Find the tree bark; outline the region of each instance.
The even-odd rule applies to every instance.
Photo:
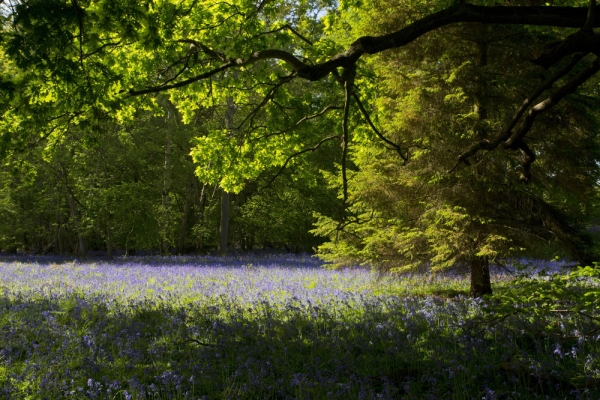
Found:
[[[170,244],[167,236],[169,231],[171,206],[170,201],[171,171],[171,152],[172,130],[172,126],[175,122],[175,116],[171,105],[168,100],[165,100],[164,108],[166,113],[165,119],[166,125],[166,135],[165,152],[163,178],[162,204],[164,213],[162,222],[164,225],[161,230],[162,231],[161,246],[161,253],[167,255],[170,253]]]
[[[87,257],[88,245],[87,239],[83,231],[81,217],[77,204],[77,199],[76,201],[75,195],[70,186],[68,182],[68,176],[67,171],[63,165],[61,165],[62,174],[64,180],[66,193],[69,206],[71,212],[71,216],[74,220],[76,225],[77,239],[78,239],[77,243],[75,247],[75,252],[78,257],[83,258]]]
[[[219,241],[219,253],[222,255],[226,255],[228,252],[228,231],[229,227],[230,205],[230,194],[223,189],[221,197],[221,216],[220,220]]]
[[[262,60],[277,59],[286,63],[294,70],[298,77],[312,81],[316,81],[322,79],[339,68],[350,68],[365,54],[376,54],[390,49],[402,47],[429,32],[451,24],[466,22],[488,24],[513,24],[581,28],[587,23],[588,7],[518,6],[478,6],[459,1],[454,5],[424,17],[396,31],[378,37],[368,36],[360,37],[349,46],[347,50],[319,63],[311,63],[303,61],[292,52],[276,49],[267,49],[255,51],[247,58],[229,58],[225,54],[214,50],[199,42],[193,43],[198,52],[202,53],[215,62],[220,64],[212,69],[181,81],[139,90],[129,89],[129,95],[134,96],[165,91],[184,86],[213,77],[228,69],[236,69],[250,65]],[[584,46],[587,52],[597,49],[595,40]],[[596,18],[590,26],[599,27],[600,23]]]
[[[219,252],[222,256],[228,253],[228,235],[230,211],[230,194],[223,188],[221,198],[221,214],[219,234]],[[235,105],[232,97],[227,97],[226,126],[231,136],[234,126],[234,121]]]
[[[471,278],[470,293],[473,298],[481,297],[485,295],[491,295],[492,293],[489,265],[489,261],[487,257],[474,257],[470,260]]]
[[[110,234],[110,229],[107,228],[106,235],[106,241],[107,255],[108,259],[112,259],[113,257],[113,249]]]
[[[182,254],[184,252],[187,227],[187,223],[189,218],[190,212],[192,205],[193,201],[194,181],[196,176],[192,175],[186,191],[186,200],[184,205],[184,209],[181,221],[177,247],[178,254]]]

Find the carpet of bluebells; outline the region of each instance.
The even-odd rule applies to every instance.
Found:
[[[540,319],[522,313],[493,316],[488,301],[466,297],[468,281],[465,275],[387,277],[363,269],[327,270],[311,256],[226,256],[222,257],[131,257],[112,260],[82,261],[49,257],[0,257],[0,399],[456,399],[600,399],[600,321],[594,315],[558,312]],[[500,288],[512,279],[500,269],[494,273],[494,285]]]

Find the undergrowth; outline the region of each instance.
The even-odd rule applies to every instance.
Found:
[[[465,278],[416,276],[399,279],[377,277],[365,271],[336,271],[286,266],[285,261],[272,265],[235,265],[225,268],[204,265],[150,266],[146,265],[1,263],[0,330],[0,397],[8,399],[382,399],[525,399],[600,398],[600,355],[599,276],[595,268],[580,269],[568,275],[521,275],[496,281],[497,295],[486,299],[471,299],[464,295],[467,285]]]

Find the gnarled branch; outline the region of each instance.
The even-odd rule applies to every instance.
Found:
[[[533,125],[533,121],[538,114],[549,109],[555,105],[564,97],[574,92],[577,88],[598,71],[597,59],[587,68],[572,79],[543,101],[532,107],[516,132],[512,133],[513,130],[530,105],[545,91],[551,88],[553,84],[573,69],[583,56],[581,53],[575,55],[571,61],[543,83],[524,101],[502,133],[492,141],[483,140],[474,144],[465,152],[459,156],[457,162],[448,172],[454,171],[460,163],[470,164],[468,160],[482,150],[492,151],[502,144],[505,148],[520,149],[522,141]],[[523,177],[528,177],[526,172]]]
[[[197,75],[193,77],[171,85],[165,85],[139,90],[131,89],[129,95],[139,95],[158,92],[184,86],[210,77],[227,69],[243,67],[267,59],[277,59],[283,61],[297,73],[300,78],[312,81],[320,80],[339,68],[349,68],[356,63],[359,58],[366,54],[376,54],[386,50],[401,47],[410,43],[421,36],[431,31],[453,23],[468,22],[499,24],[541,25],[563,27],[580,27],[584,25],[587,19],[588,7],[505,7],[499,6],[491,7],[466,4],[462,2],[425,17],[395,32],[377,37],[367,36],[361,37],[351,44],[347,50],[332,57],[324,62],[312,65],[305,63],[289,52],[283,50],[273,49],[261,50],[253,53],[245,59],[241,58],[222,60],[223,64],[215,69]],[[599,26],[598,22],[594,20],[593,27]]]

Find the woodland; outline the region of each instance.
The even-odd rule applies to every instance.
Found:
[[[0,0],[0,395],[2,399],[101,399],[105,400],[220,399],[390,399],[600,399],[600,66],[600,9],[590,0]]]
[[[584,1],[304,0],[5,0],[1,2],[0,67],[0,248],[5,253],[74,255],[83,258],[95,251],[126,255],[158,253],[162,255],[279,249],[295,252],[315,252],[335,266],[363,265],[394,273],[461,268],[469,271],[473,296],[491,294],[489,264],[517,257],[569,259],[575,265],[592,265],[598,258],[600,127],[600,37],[594,30],[600,23],[595,0]]]

